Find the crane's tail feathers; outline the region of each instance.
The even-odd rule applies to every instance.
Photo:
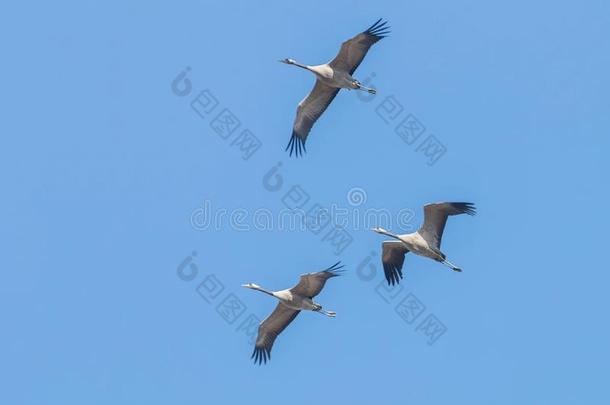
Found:
[[[303,155],[303,152],[306,152],[305,143],[305,139],[300,137],[293,131],[291,138],[285,150],[287,151],[290,149],[289,155],[292,156],[293,152],[295,152],[295,156],[298,157]]]

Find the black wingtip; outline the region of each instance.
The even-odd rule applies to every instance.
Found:
[[[476,208],[474,204],[475,203],[465,202],[458,202],[456,203],[452,203],[452,205],[464,213],[465,213],[472,216],[476,215]]]
[[[394,286],[397,282],[393,273],[394,272],[389,272],[387,273],[386,274],[386,280],[388,284],[390,287]]]
[[[384,271],[387,283],[390,286],[398,285],[403,277],[402,270],[397,268],[388,268],[384,265]]]
[[[301,138],[293,131],[291,138],[285,150],[286,152],[290,148],[289,154],[291,157],[294,151],[296,157],[302,156],[305,151],[306,154],[305,140]]]
[[[385,37],[390,33],[389,28],[390,30],[390,26],[387,26],[388,21],[384,21],[381,17],[372,25],[365,31],[365,33],[376,37],[379,39],[381,39]]]
[[[344,267],[344,265],[341,265],[341,261],[338,261],[329,268],[329,270],[336,270],[340,269]]]
[[[251,359],[254,359],[254,364],[258,364],[259,366],[263,364],[266,364],[268,360],[270,360],[271,356],[270,354],[271,350],[263,347],[264,348],[256,348],[256,346],[251,356]]]
[[[341,261],[338,261],[338,262],[334,264],[330,267],[322,271],[330,273],[334,276],[339,276],[346,271],[344,269],[345,265],[341,265]]]
[[[375,29],[378,24],[383,20],[383,18],[379,18],[376,22],[371,25],[367,30],[368,31]]]

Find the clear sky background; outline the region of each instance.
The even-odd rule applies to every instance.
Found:
[[[607,229],[610,65],[610,7],[607,2],[382,1],[228,2],[12,2],[0,6],[1,81],[0,170],[1,187],[0,402],[7,404],[217,404],[225,403],[360,404],[518,404],[607,403],[609,366]],[[227,222],[207,229],[191,224],[207,200],[213,210],[245,210],[249,224],[256,208],[278,214],[284,207],[284,197],[296,184],[310,196],[305,205],[413,211],[412,231],[422,222],[422,204],[439,201],[473,201],[479,215],[449,218],[442,249],[465,271],[457,274],[437,263],[408,255],[401,291],[384,292],[379,256],[382,237],[350,221],[345,230],[353,240],[339,255],[324,235],[306,231],[239,229]],[[313,86],[312,74],[276,62],[287,56],[307,64],[323,63],[335,56],[341,42],[366,28],[381,16],[390,21],[392,35],[375,45],[355,75],[362,81],[373,74],[378,96],[369,100],[343,90],[311,132],[306,157],[296,160],[285,153],[297,104]],[[263,319],[276,305],[270,297],[239,287],[249,281],[276,290],[293,286],[301,273],[323,269],[339,259],[346,265],[346,276],[331,280],[317,300],[339,314],[335,319],[303,312],[275,343],[270,364],[255,367],[251,361],[252,343],[240,326],[251,314]],[[410,146],[395,133],[396,125],[411,113],[427,130]],[[242,124],[226,141],[216,133],[210,123],[226,107]],[[432,134],[447,150],[433,166],[417,144]],[[246,161],[236,139],[246,127],[262,142],[260,148]],[[416,319],[402,320],[395,308],[406,296],[426,306]],[[219,104],[202,118],[189,105],[206,88]],[[446,330],[432,345],[421,324],[427,319],[438,320]],[[403,108],[393,122],[384,122],[382,102],[391,96]],[[235,300],[243,312],[236,317],[223,310],[223,300]],[[365,200],[350,204],[346,197],[354,187]],[[197,289],[205,281],[213,291],[206,302]],[[190,85],[173,81],[187,66]]]

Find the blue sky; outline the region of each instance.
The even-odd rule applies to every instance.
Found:
[[[608,272],[605,254],[607,183],[610,6],[603,1],[490,3],[475,0],[462,2],[253,2],[76,2],[3,4],[0,8],[2,102],[0,173],[5,197],[0,202],[2,254],[0,402],[15,404],[53,404],[278,403],[286,396],[294,403],[543,404],[606,402],[610,331],[606,323]],[[304,208],[337,206],[360,213],[370,209],[413,212],[408,224],[415,230],[422,219],[421,205],[437,201],[473,201],[479,215],[450,218],[442,248],[465,272],[455,274],[436,262],[407,256],[402,290],[384,291],[379,260],[381,237],[350,221],[344,229],[350,241],[339,254],[324,230],[257,229],[251,221],[257,209],[279,216],[298,185]],[[343,90],[311,132],[304,159],[290,159],[283,150],[289,139],[296,105],[314,85],[309,73],[276,62],[287,56],[308,64],[324,63],[334,57],[341,42],[371,25],[379,16],[389,20],[393,33],[374,47],[354,76],[362,80],[372,77],[379,94],[371,100]],[[252,343],[241,325],[251,316],[263,318],[276,306],[271,297],[239,287],[250,281],[275,290],[293,286],[301,273],[323,269],[339,259],[346,265],[346,276],[331,280],[317,301],[339,313],[335,320],[305,312],[276,340],[271,362],[262,368],[251,364]],[[204,204],[235,214],[234,222],[206,228],[197,224]],[[412,115],[426,130],[410,145],[396,133],[396,126]],[[226,108],[241,124],[234,134],[217,133],[212,120]],[[396,308],[404,300],[417,300],[422,310],[415,319],[401,319]],[[434,138],[445,152],[433,163],[417,145]],[[199,116],[190,104],[203,93],[214,109]],[[254,153],[241,150],[245,129],[261,143]],[[428,336],[422,326],[431,320],[441,322],[444,334]],[[224,311],[227,302],[238,302],[238,314]],[[187,68],[190,87],[176,77]],[[362,200],[347,201],[358,192]]]

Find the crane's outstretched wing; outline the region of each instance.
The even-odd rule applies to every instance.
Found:
[[[258,334],[253,352],[251,358],[254,358],[254,363],[260,364],[265,363],[269,360],[272,347],[276,338],[296,317],[300,311],[289,308],[281,303],[278,303],[274,311],[259,325]]]
[[[301,275],[299,283],[297,285],[290,289],[291,292],[306,297],[312,298],[320,293],[324,286],[327,280],[333,277],[339,276],[344,266],[339,266],[340,262],[337,263],[325,270],[314,273],[308,273]]]
[[[475,215],[476,209],[472,203],[460,202],[448,202],[442,203],[428,204],[424,206],[424,223],[418,232],[428,243],[433,248],[440,249],[442,236],[448,216],[462,214]]]
[[[402,278],[402,269],[406,253],[410,252],[403,243],[399,241],[384,241],[382,244],[382,261],[385,275],[388,285],[398,284]]]
[[[310,93],[298,104],[296,117],[293,126],[293,130],[291,138],[285,150],[290,149],[290,157],[295,152],[297,157],[301,155],[305,150],[305,143],[308,135],[313,125],[327,108],[335,97],[339,90],[339,88],[330,87],[317,80],[314,87]]]
[[[371,46],[389,34],[389,26],[386,26],[387,21],[384,22],[380,19],[365,31],[348,40],[343,43],[339,52],[335,58],[329,64],[331,67],[346,71],[352,75],[364,58]]]

